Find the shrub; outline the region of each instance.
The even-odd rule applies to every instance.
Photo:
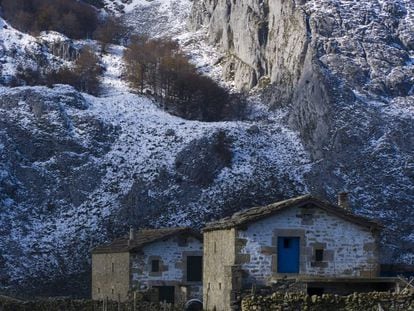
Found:
[[[53,71],[47,74],[46,80],[46,84],[50,85],[55,84],[69,84],[76,88],[78,91],[85,92],[95,95],[99,95],[100,86],[99,77],[102,73],[102,69],[99,64],[99,59],[90,47],[82,49],[74,67],[70,68],[65,67],[57,71]]]
[[[51,30],[58,31],[72,38],[77,39],[91,37],[97,26],[97,10],[90,5],[74,0],[26,0],[22,1],[10,0],[2,0],[1,4],[3,9],[3,17],[16,28],[22,31],[35,33],[40,31]]]
[[[72,86],[79,91],[89,93],[94,95],[98,95],[100,90],[100,84],[99,77],[102,73],[102,69],[99,63],[99,59],[90,47],[85,47],[80,51],[78,59],[75,62],[73,67],[64,67],[57,70],[52,70],[38,63],[37,69],[27,68],[20,66],[17,67],[15,78],[9,83],[10,86],[29,85],[46,85],[51,86],[54,84],[67,84]]]

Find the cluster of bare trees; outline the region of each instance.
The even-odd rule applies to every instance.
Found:
[[[244,100],[230,95],[227,90],[221,87],[211,79],[198,73],[195,67],[181,51],[177,42],[163,39],[149,39],[144,37],[134,36],[125,52],[124,57],[126,65],[126,77],[133,87],[142,93],[150,92],[162,101],[164,108],[175,114],[186,118],[209,121],[214,121],[238,117],[234,113],[241,114],[245,104]]]
[[[16,28],[22,31],[34,33],[46,30],[52,30],[61,32],[71,38],[77,39],[91,37],[98,24],[97,10],[93,7],[87,4],[74,0],[1,0],[0,4],[2,7],[3,17],[8,21]]]
[[[127,38],[129,29],[125,25],[120,18],[112,16],[107,16],[107,17],[99,21],[98,25],[93,35],[94,40],[100,41],[102,53],[106,52],[107,46],[110,44],[121,44],[123,39]]]

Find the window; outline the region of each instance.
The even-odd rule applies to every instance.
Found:
[[[100,288],[97,289],[98,294],[100,294]]]
[[[217,253],[217,246],[215,241],[214,244],[214,253]]]
[[[322,249],[316,249],[315,252],[315,261],[318,262],[322,262],[323,260],[324,254],[324,250]]]
[[[187,256],[187,281],[199,282],[202,281],[202,256]]]
[[[114,268],[114,263],[112,263],[111,266],[111,270],[113,273],[115,269]]]
[[[152,260],[151,263],[151,272],[159,272],[160,270],[160,261],[158,260]]]

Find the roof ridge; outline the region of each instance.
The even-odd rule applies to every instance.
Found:
[[[334,213],[339,217],[347,218],[347,220],[362,225],[366,225],[376,227],[382,227],[379,223],[373,221],[367,218],[356,214],[350,211],[344,209],[337,205],[309,194],[299,196],[262,206],[256,206],[237,212],[230,216],[206,224],[202,231],[209,231],[223,229],[228,229],[234,227],[240,226],[247,223],[259,220],[267,216],[282,210],[285,208],[292,207],[298,204],[303,204],[308,201],[312,201],[323,209],[328,210]]]
[[[149,229],[141,229],[137,230],[134,240],[130,240],[128,234],[116,238],[109,243],[103,244],[93,249],[91,253],[105,253],[122,252],[126,252],[135,251],[143,247],[148,244],[157,242],[163,239],[169,238],[178,234],[185,233],[189,233],[193,236],[201,240],[202,238],[201,234],[193,228],[189,227],[170,227],[172,228],[165,227],[167,228]]]

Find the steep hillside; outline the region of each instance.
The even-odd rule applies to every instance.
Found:
[[[249,122],[203,123],[179,119],[162,112],[149,100],[135,95],[123,94],[102,98],[81,95],[68,88],[58,87],[52,90],[44,88],[26,88],[2,89],[0,102],[1,126],[1,220],[2,278],[8,283],[48,274],[75,273],[88,254],[90,247],[106,238],[126,231],[129,225],[139,226],[156,225],[201,225],[204,219],[221,213],[224,205],[234,209],[246,199],[257,200],[271,196],[279,198],[306,191],[302,176],[309,168],[309,161],[295,134],[271,121],[255,125]],[[272,188],[270,193],[263,192],[265,188]]]
[[[91,247],[126,231],[130,225],[138,226],[191,225],[200,227],[205,220],[244,207],[305,192],[304,175],[312,165],[296,134],[279,123],[284,116],[283,111],[257,121],[205,123],[185,120],[170,115],[158,108],[158,103],[130,93],[128,87],[120,79],[122,72],[122,47],[110,46],[108,54],[103,56],[102,63],[107,69],[102,79],[104,91],[100,98],[78,93],[68,86],[2,88],[0,99],[0,147],[1,166],[0,190],[1,256],[0,274],[3,287],[27,286],[25,290],[30,293],[73,293],[70,288],[79,273],[88,269],[89,253]],[[37,39],[17,32],[8,26],[23,64],[30,65],[31,48],[20,40],[31,42],[48,57],[50,51],[47,45],[42,46]],[[53,281],[49,287],[39,286],[44,281]],[[16,65],[12,60],[6,59],[5,64]],[[5,55],[11,53],[6,44]],[[56,289],[56,279],[62,291]]]

